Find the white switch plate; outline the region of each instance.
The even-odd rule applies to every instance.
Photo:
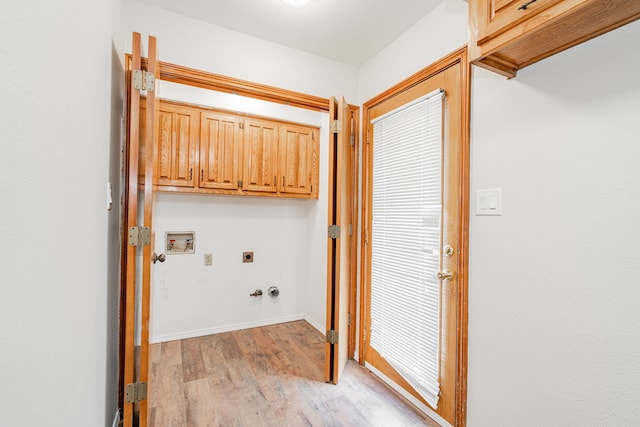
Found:
[[[211,266],[212,264],[212,254],[210,253],[205,253],[204,256],[204,265],[207,266]]]
[[[501,187],[496,189],[484,189],[476,191],[476,215],[502,215],[502,191]]]

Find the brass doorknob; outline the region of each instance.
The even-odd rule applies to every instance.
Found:
[[[442,281],[452,280],[453,276],[453,274],[450,270],[444,269],[446,270],[439,271],[437,274],[437,278]]]

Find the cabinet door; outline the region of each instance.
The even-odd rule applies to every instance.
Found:
[[[204,188],[233,190],[238,188],[239,175],[238,171],[239,153],[242,147],[239,118],[233,116],[209,112],[202,112],[200,122],[200,151],[199,162],[200,166],[199,187]]]
[[[161,102],[160,107],[158,124],[159,128],[157,154],[157,171],[156,184],[164,186],[194,187],[196,182],[195,176],[196,172],[196,152],[198,132],[198,114],[194,110]]]
[[[283,193],[308,194],[312,194],[314,187],[313,177],[315,176],[313,164],[317,165],[317,138],[315,129],[301,126],[289,125],[281,125],[280,134],[280,175],[281,181],[279,185],[279,191]]]
[[[272,122],[255,119],[245,119],[244,123],[243,184],[243,190],[263,192],[277,192],[278,159],[278,125]]]
[[[529,19],[562,0],[478,0],[478,42],[482,42],[524,21]]]

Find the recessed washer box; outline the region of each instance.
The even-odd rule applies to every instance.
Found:
[[[172,254],[191,254],[195,253],[195,232],[191,231],[176,232],[172,231],[165,233],[165,252],[167,255]]]

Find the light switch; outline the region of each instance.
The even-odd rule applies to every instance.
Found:
[[[212,254],[210,253],[205,253],[204,256],[204,265],[207,266],[211,266],[212,264]]]
[[[502,215],[502,189],[498,188],[499,189],[485,189],[476,191],[476,215]]]

